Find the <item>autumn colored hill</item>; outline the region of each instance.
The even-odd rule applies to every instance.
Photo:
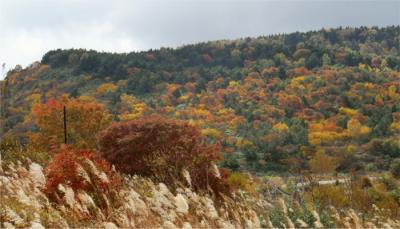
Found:
[[[400,26],[382,28],[343,28],[232,40],[215,41],[184,46],[176,49],[167,48],[122,54],[104,53],[85,50],[56,50],[47,52],[41,60],[24,69],[16,69],[9,72],[5,80],[1,82],[1,137],[8,135],[16,136],[25,144],[39,128],[33,117],[33,113],[44,111],[36,108],[56,98],[76,99],[103,104],[110,115],[110,121],[132,120],[153,114],[184,120],[199,127],[210,143],[219,143],[224,157],[219,166],[235,171],[249,171],[255,174],[312,172],[316,173],[361,171],[365,172],[390,171],[400,177]],[[85,133],[85,129],[72,129],[75,136]],[[57,124],[54,132],[62,134],[62,124]],[[55,138],[55,143],[63,140]]]
[[[16,66],[0,84],[0,192],[3,198],[0,202],[0,228],[82,228],[125,228],[129,227],[172,228],[400,228],[400,26],[382,28],[343,28],[251,38],[207,42],[171,49],[167,48],[123,54],[102,53],[85,50],[56,50],[47,52],[41,60],[24,69]],[[66,135],[64,135],[64,107],[66,124]]]

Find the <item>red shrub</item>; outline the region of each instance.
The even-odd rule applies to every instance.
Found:
[[[208,173],[209,184],[213,182],[219,183],[224,181],[216,177],[211,171],[211,162],[221,159],[220,147],[219,144],[208,144],[206,138],[202,136],[199,128],[191,125],[186,122],[178,120],[166,119],[159,116],[149,116],[127,122],[123,122],[114,124],[100,134],[98,143],[100,150],[102,156],[119,169],[125,173],[142,175],[150,177],[173,187],[177,180],[184,181],[181,170],[186,169],[194,179],[194,187],[198,189],[207,189],[206,177]],[[216,188],[215,191],[221,191]]]
[[[74,190],[94,191],[98,190],[102,191],[109,190],[121,183],[120,178],[112,171],[109,163],[99,157],[96,153],[86,150],[73,150],[64,146],[63,146],[58,154],[54,156],[53,161],[45,168],[46,186],[44,191],[51,199],[57,193],[59,184],[62,184],[70,187]],[[107,180],[102,179],[98,174],[104,172],[107,178]],[[82,175],[81,172],[85,172],[89,176],[89,180]],[[91,161],[95,168],[90,167]]]

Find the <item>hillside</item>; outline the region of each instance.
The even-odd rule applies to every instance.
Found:
[[[26,142],[26,133],[36,129],[29,117],[32,105],[66,93],[73,97],[85,96],[105,104],[115,120],[127,120],[154,113],[189,121],[200,126],[211,142],[220,141],[226,154],[224,166],[234,170],[242,170],[265,173],[290,169],[295,172],[309,168],[309,161],[318,152],[337,159],[339,171],[362,170],[388,170],[399,156],[400,148],[398,141],[400,128],[400,84],[399,27],[375,28],[344,28],[226,41],[217,41],[185,46],[175,49],[165,48],[136,53],[116,54],[82,50],[57,50],[48,52],[41,61],[26,69],[10,71],[2,87],[2,130],[21,136]]]
[[[121,54],[105,53],[80,49],[50,51],[39,61],[26,68],[15,67],[0,84],[0,153],[0,227],[9,228],[144,228],[335,228],[400,228],[400,26],[385,27],[342,28],[231,40],[212,41],[180,47]]]

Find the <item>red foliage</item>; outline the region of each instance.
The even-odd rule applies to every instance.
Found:
[[[199,128],[183,121],[168,119],[163,118],[159,116],[147,116],[132,121],[114,124],[100,134],[99,139],[99,146],[102,156],[123,172],[131,174],[136,174],[150,177],[158,181],[174,186],[177,180],[184,182],[185,180],[182,174],[183,169],[186,169],[192,177],[194,187],[198,189],[207,189],[207,175],[209,180],[209,186],[213,182],[218,183],[224,181],[216,177],[211,170],[211,162],[221,159],[220,148],[219,144],[208,144],[206,138],[202,136]],[[218,188],[214,191],[220,191]],[[214,187],[218,187],[217,183]]]
[[[44,191],[51,199],[57,192],[59,184],[67,185],[75,191],[79,190],[90,191],[99,190],[104,191],[109,190],[121,184],[121,180],[111,168],[110,164],[106,161],[100,158],[96,153],[86,150],[73,150],[63,145],[60,152],[54,156],[53,161],[45,168],[45,174],[47,182]],[[95,169],[99,173],[103,172],[107,175],[107,180],[101,179],[97,173],[89,166],[90,161],[94,163]],[[82,175],[82,172],[88,173],[89,180]]]

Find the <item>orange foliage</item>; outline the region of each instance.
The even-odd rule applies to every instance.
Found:
[[[78,148],[87,148],[92,149],[96,148],[96,133],[107,127],[111,120],[107,111],[103,105],[101,105],[94,101],[87,101],[82,98],[72,99],[64,95],[59,100],[53,99],[48,100],[46,104],[35,104],[32,109],[32,117],[40,131],[29,134],[30,145],[33,149],[38,150],[48,151],[53,147],[59,147],[60,144],[64,142],[63,121],[63,107],[66,106],[67,134],[68,144]],[[48,143],[53,143],[56,144],[52,146]]]

